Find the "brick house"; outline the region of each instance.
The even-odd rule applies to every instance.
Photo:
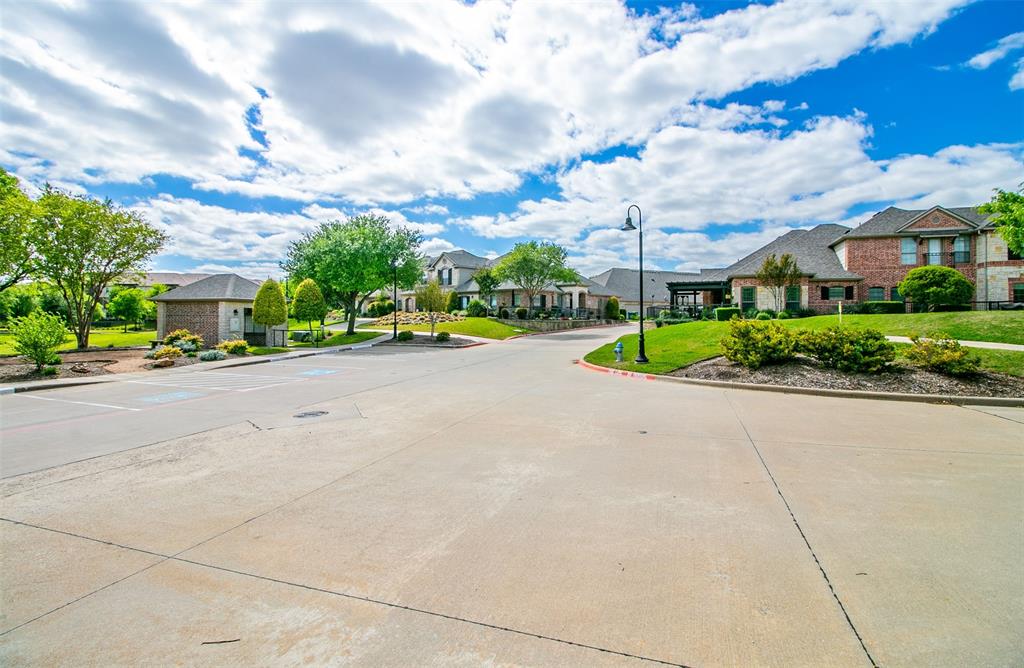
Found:
[[[161,339],[169,332],[179,329],[187,329],[202,336],[206,345],[211,347],[224,340],[243,338],[252,345],[286,345],[287,323],[269,329],[252,323],[252,306],[259,287],[258,283],[234,274],[218,274],[175,288],[152,298],[157,304],[157,337]]]
[[[926,210],[906,210],[890,207],[876,214],[856,228],[824,223],[808,230],[793,230],[726,268],[705,270],[696,278],[668,283],[672,304],[681,309],[692,303],[719,304],[728,297],[743,308],[775,308],[770,292],[754,276],[768,254],[792,254],[803,273],[799,284],[788,287],[785,294],[785,308],[811,308],[820,312],[834,312],[840,302],[905,301],[896,287],[912,268],[929,265],[954,267],[976,285],[975,301],[978,308],[1005,308],[1024,303],[1024,259],[1012,253],[987,216],[972,208],[945,208],[936,206]]]

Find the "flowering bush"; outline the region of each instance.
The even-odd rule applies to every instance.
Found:
[[[186,329],[178,329],[167,334],[163,340],[163,343],[168,346],[174,345],[179,341],[184,342],[193,346],[193,351],[203,347],[204,341],[200,335],[192,333]]]
[[[240,339],[234,340],[226,340],[217,345],[217,349],[229,354],[234,354],[243,355],[247,353],[248,349],[247,341]]]

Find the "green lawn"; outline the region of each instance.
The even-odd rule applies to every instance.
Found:
[[[268,346],[253,346],[248,349],[249,354],[260,356],[263,355],[269,355],[290,352],[292,348]]]
[[[156,336],[155,330],[146,330],[138,332],[130,330],[126,334],[121,327],[94,329],[90,332],[89,346],[104,348],[110,346],[114,347],[147,346]],[[13,337],[9,334],[0,334],[0,355],[12,355],[16,354],[13,343]],[[72,350],[76,348],[76,340],[69,334],[59,350]]]
[[[452,334],[461,334],[501,340],[532,331],[525,328],[515,328],[492,319],[477,317],[454,322],[437,323],[435,332],[448,332]],[[430,332],[430,324],[414,325],[399,325],[397,329],[424,332]]]
[[[322,348],[354,344],[375,338],[381,335],[381,332],[358,331],[353,334],[349,335],[342,333],[336,334],[319,343],[319,347]],[[290,348],[306,348],[313,347],[311,343],[291,342]]]
[[[293,318],[288,318],[288,330],[300,330],[309,331],[309,323],[306,321],[298,321]],[[344,324],[344,321],[328,319],[325,322],[325,327],[341,323]],[[317,321],[312,322],[314,332],[319,329],[319,322]]]
[[[622,337],[625,362],[616,364],[612,344],[605,345],[584,356],[586,361],[603,366],[650,373],[665,373],[720,354],[719,341],[728,331],[728,322],[699,321],[645,331],[645,345],[649,363],[641,366],[631,361],[636,357],[638,335],[633,334]],[[917,333],[931,338],[943,333],[964,340],[1024,343],[1024,312],[961,312],[947,313],[864,315],[843,315],[843,326],[880,329],[886,335],[908,336]],[[1024,352],[971,349],[981,357],[983,369],[1024,376]],[[800,329],[820,329],[838,323],[838,316],[817,316],[809,318],[778,321],[785,326]]]

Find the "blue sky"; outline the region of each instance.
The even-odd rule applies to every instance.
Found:
[[[994,188],[1013,188],[1024,179],[1024,13],[1017,2],[834,2],[666,4],[657,3],[525,4],[222,3],[189,7],[152,3],[30,4],[0,25],[0,161],[31,191],[46,182],[136,207],[173,239],[153,267],[164,270],[234,271],[256,277],[273,273],[289,242],[324,221],[372,210],[422,232],[427,253],[461,247],[480,254],[500,254],[522,239],[547,239],[567,246],[574,264],[588,274],[636,262],[636,237],[616,230],[631,201],[643,207],[649,266],[685,270],[726,264],[791,228],[831,221],[853,225],[885,206],[966,206],[986,200]]]

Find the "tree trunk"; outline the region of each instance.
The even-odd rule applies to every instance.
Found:
[[[356,300],[355,296],[343,297],[343,303],[346,309],[346,319],[347,323],[346,334],[353,335],[355,328],[356,306]]]

